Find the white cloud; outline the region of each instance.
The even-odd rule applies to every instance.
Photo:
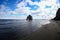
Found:
[[[26,19],[26,16],[19,16],[21,17],[15,16],[4,16],[6,17],[2,16],[2,18],[0,15],[0,19]]]
[[[60,6],[59,7],[60,4],[56,4],[56,1],[58,0],[41,0],[41,2],[33,2],[30,0],[27,0],[23,1],[19,3],[18,2],[17,0],[16,5],[17,8],[13,11],[9,9],[10,10],[6,12],[9,14],[12,14],[10,13],[15,14],[19,13],[22,14],[27,14],[27,15],[31,14],[32,15],[34,19],[41,19],[39,18],[45,19],[43,18],[49,19],[54,18],[55,15],[57,10]],[[27,3],[27,2],[31,5],[38,5],[39,6],[38,10],[30,10],[30,7],[26,7]],[[45,8],[46,5],[51,6],[51,8]],[[3,11],[4,9],[7,10],[3,7],[5,7],[3,4],[2,9]],[[22,18],[24,18],[24,15],[23,17],[19,16]],[[51,14],[50,15],[50,13],[51,13]],[[37,17],[37,15],[38,15],[38,16]],[[18,18],[19,18],[19,17],[18,16]]]

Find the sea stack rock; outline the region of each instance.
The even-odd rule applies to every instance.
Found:
[[[57,11],[56,16],[53,20],[60,21],[60,7]]]
[[[30,20],[28,21],[32,20],[32,16],[30,15],[28,15],[26,20]]]

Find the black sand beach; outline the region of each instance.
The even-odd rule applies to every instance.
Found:
[[[38,20],[29,21],[23,20],[19,20],[13,19],[15,20],[9,19],[0,19],[0,40],[60,40],[60,22],[59,21],[45,20],[39,20],[37,19]]]

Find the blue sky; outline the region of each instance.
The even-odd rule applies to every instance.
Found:
[[[21,19],[19,18],[23,19],[21,18],[25,19],[28,14],[29,16],[29,14],[33,16],[34,19],[51,19],[55,17],[56,12],[58,8],[60,8],[59,4],[60,6],[60,0],[0,0],[0,20],[1,18],[5,19],[3,18],[11,19],[15,19],[13,18],[18,19],[16,18]]]

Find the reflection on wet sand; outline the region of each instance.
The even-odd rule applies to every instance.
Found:
[[[51,23],[44,25],[41,27],[36,31],[29,36],[22,40],[60,40],[60,21],[51,21]]]
[[[31,21],[21,20],[9,20],[5,21],[7,20],[3,21],[0,20],[1,21],[0,24],[0,40],[60,40],[60,22],[59,21],[55,21],[43,20],[35,20]]]

